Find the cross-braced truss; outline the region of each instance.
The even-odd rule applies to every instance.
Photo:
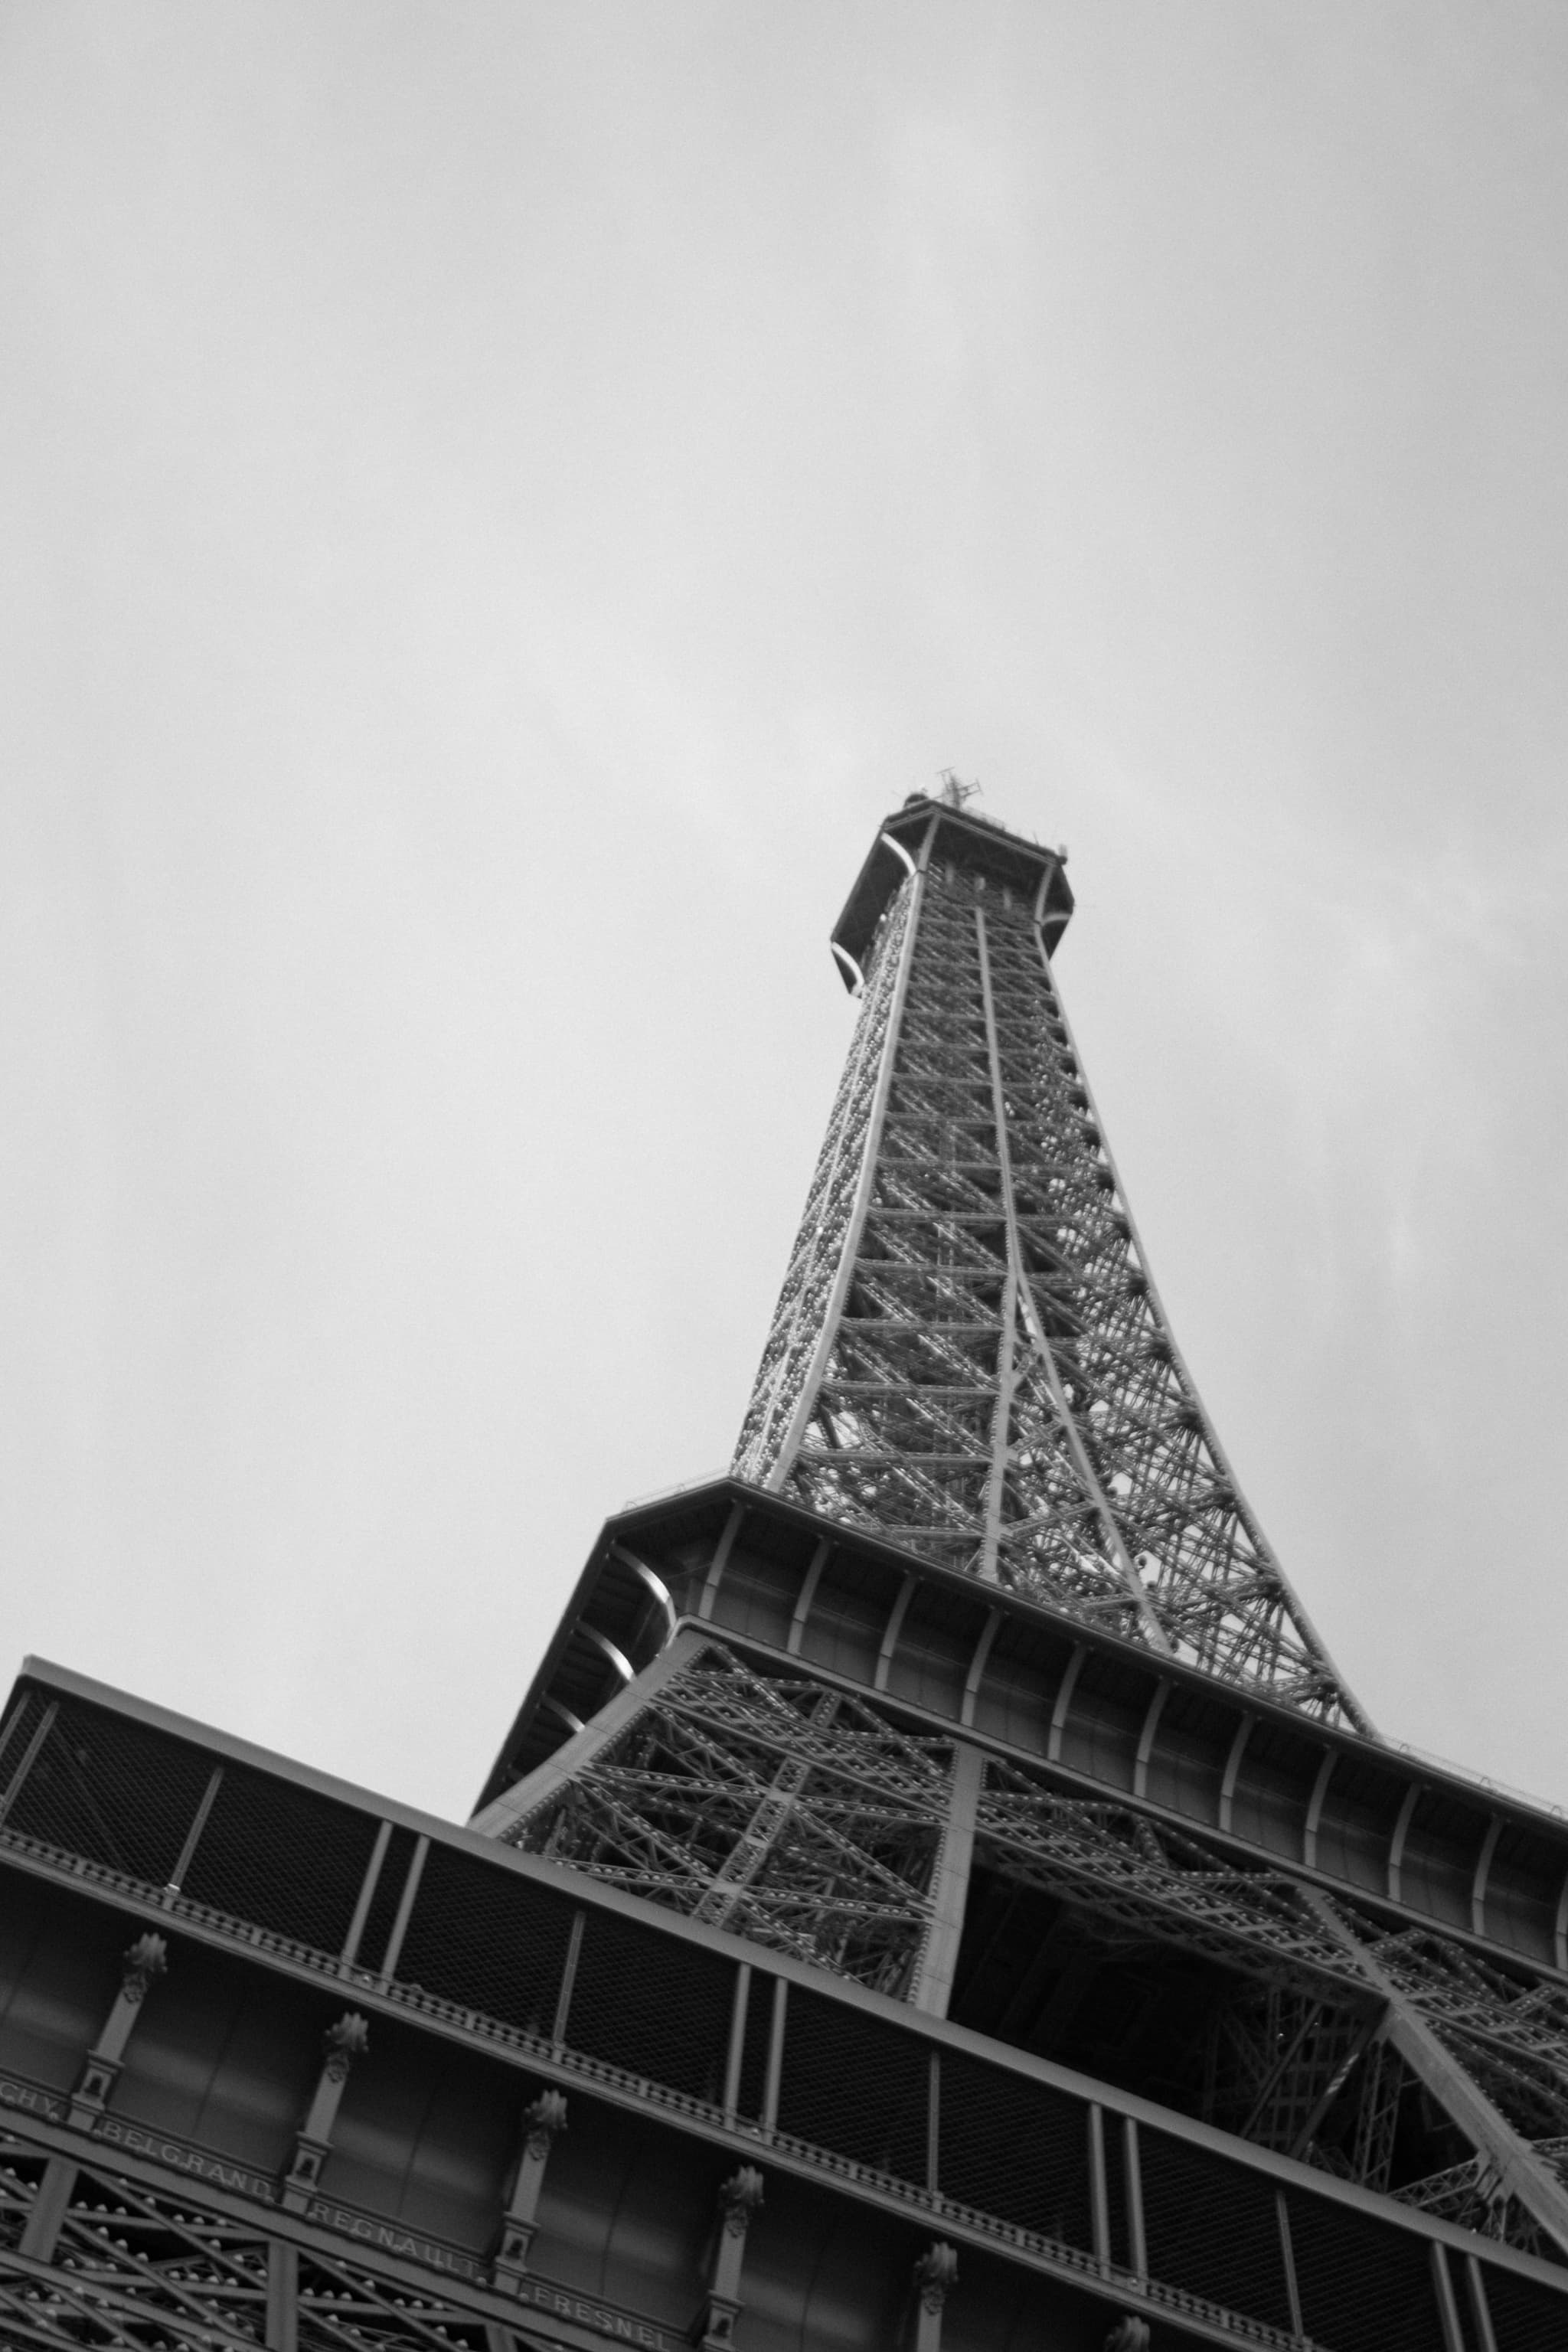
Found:
[[[1443,2046],[1521,2137],[1532,2144],[1537,2158],[1568,2184],[1568,1992],[1562,1985],[1497,1967],[1479,1955],[1426,1928],[1395,1929],[1343,1902],[1335,1909],[1384,1978],[1416,2010]]]
[[[1495,2163],[1477,2155],[1442,2171],[1391,2191],[1400,2200],[1479,2233],[1550,2260],[1558,2252],[1556,2247],[1526,2209],[1501,2187]]]
[[[903,1735],[856,1699],[804,1681],[763,1677],[715,1644],[655,1694],[622,1737],[508,1832],[509,1842],[569,1864],[714,1926],[721,1926],[895,1995],[904,1991],[930,1922],[931,1871],[948,1807],[953,1763],[951,1744]]]
[[[961,1813],[967,1870],[1070,1914],[1077,1946],[1113,1965],[1138,1952],[1176,1954],[1206,1970],[1207,2045],[1164,2077],[1185,2102],[1226,2130],[1374,2187],[1421,2196],[1427,2176],[1485,2203],[1492,2232],[1530,2247],[1546,2239],[1568,2252],[1568,1994],[1521,1968],[1508,1972],[1431,1929],[1399,1927],[1366,1906],[1327,1895],[1286,1867],[1253,1862],[1138,1802],[1069,1794],[1039,1768],[901,1727],[892,1712],[799,1671],[769,1672],[710,1636],[694,1634],[616,1728],[521,1786],[508,1841],[889,1994],[911,1997],[934,1928],[941,1858]]]
[[[737,1449],[737,1473],[929,1557],[1102,1623],[1321,1717],[1364,1724],[1242,1497],[1166,1327],[1074,1051],[1046,954],[1037,905],[930,850],[887,906],[868,963],[862,1012]]]
[[[1063,1796],[999,1759],[987,1761],[975,1822],[975,1851],[1017,1881],[1047,1890],[1131,1934],[1176,1943],[1187,1950],[1232,1964],[1266,1960],[1271,1979],[1320,1997],[1328,1989],[1356,2003],[1361,1998],[1360,1983],[1341,1946],[1300,1900],[1299,1888],[1287,1873],[1239,1867],[1205,1842],[1129,1805]]]
[[[237,2352],[283,2340],[268,2325],[287,2305],[287,2340],[300,2352],[515,2352],[514,2337],[441,2294],[414,2289],[355,2262],[279,2246],[262,2225],[234,2221],[185,2198],[156,2194],[100,2166],[71,2166],[72,2186],[57,2233],[35,2252],[26,2232],[42,2187],[46,2159],[27,2143],[6,2137],[0,2147],[0,2344],[54,2352],[96,2346],[103,2352]],[[287,2263],[287,2284],[280,2294],[279,2257]]]
[[[1136,2087],[1268,2147],[1568,2260],[1568,1992],[1430,1929],[1402,1927],[1370,1898],[1330,1897],[1309,1872],[1259,1862],[1141,1801],[1081,1797],[1047,1767],[905,1727],[892,1702],[858,1697],[781,1658],[773,1670],[691,1627],[626,1693],[602,1732],[589,1725],[508,1799],[507,1838],[685,1913]],[[1058,999],[1042,926],[1053,861],[1007,835],[994,856],[937,811],[897,821],[875,891],[897,852],[910,870],[887,898],[867,957],[860,1018],[741,1436],[738,1475],[929,1559],[1105,1626],[1307,1715],[1367,1728],[1243,1500],[1165,1323]]]
[[[1375,2020],[1320,1995],[1279,1983],[1268,1983],[1217,2010],[1211,2022],[1203,2095],[1204,2117],[1258,2144],[1298,2158],[1312,2157],[1369,2187],[1387,2186],[1387,2147],[1398,2094],[1394,2080],[1396,2059],[1386,2069],[1381,2062],[1387,2053],[1374,2040]],[[1356,2087],[1352,2153],[1344,2164],[1330,2160],[1319,2133],[1363,2059],[1363,2082]]]
[[[1368,1908],[1306,1888],[1287,1871],[1240,1868],[1212,1843],[1129,1806],[1063,1797],[1032,1774],[997,1759],[987,1763],[976,1819],[976,1854],[1133,1934],[1140,1932],[1267,1978],[1264,2007],[1233,2002],[1218,2026],[1229,2044],[1217,2069],[1211,2052],[1209,2115],[1230,2128],[1379,2188],[1387,2186],[1400,2100],[1417,2085],[1460,2141],[1473,2147],[1495,2233],[1532,2249],[1543,2228],[1565,2255],[1568,2249],[1568,1990],[1523,1969],[1509,1971],[1431,1929],[1394,1927]],[[1386,2033],[1405,2027],[1403,2051],[1384,2046]],[[1229,2094],[1216,2079],[1229,2066]]]

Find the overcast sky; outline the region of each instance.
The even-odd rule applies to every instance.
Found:
[[[880,815],[952,764],[1002,819],[1069,848],[1079,908],[1058,970],[1159,1284],[1242,1481],[1350,1682],[1384,1731],[1568,1801],[1564,1547],[1568,925],[1568,12],[1560,5],[1028,0],[1028,5],[0,5],[0,1535],[5,1668],[31,1650],[443,1812],[466,1812],[600,1520],[626,1499],[727,1460],[853,1018],[825,940]]]

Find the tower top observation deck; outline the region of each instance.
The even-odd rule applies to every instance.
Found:
[[[1009,891],[1036,907],[1047,953],[1054,953],[1073,910],[1074,898],[1066,877],[1064,853],[1045,847],[971,810],[961,797],[962,788],[951,784],[942,794],[913,793],[884,824],[860,871],[830,937],[847,987],[856,987],[882,913],[908,872],[923,863],[947,863],[984,877],[988,885]]]

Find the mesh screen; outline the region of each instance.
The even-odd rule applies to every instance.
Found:
[[[928,2132],[929,2063],[927,2046],[915,2037],[793,1986],[789,1994],[778,2123],[783,2131],[922,2187],[925,2183]]]
[[[1087,2252],[1091,2247],[1088,2165],[1088,2108],[1082,2102],[959,2053],[943,2052],[942,2065],[939,2179],[942,2192],[957,2200]]]
[[[239,1765],[226,1764],[222,1781],[184,1879],[184,1892],[193,1899],[331,1955],[341,1952],[379,1828],[374,1817]]]
[[[210,1778],[213,1759],[184,1743],[118,1716],[68,1699],[63,1702],[7,1817],[8,1827],[157,1887],[168,1882]]]
[[[408,1868],[417,1841],[414,1832],[398,1825],[393,1829],[374,1889],[356,1958],[356,1964],[371,1971],[380,1969],[406,1881]]]
[[[1482,2266],[1486,2297],[1500,2352],[1544,2352],[1544,2348],[1568,2344],[1568,2285],[1563,2293],[1485,2262]]]
[[[528,2032],[547,2037],[552,2030],[556,1996],[564,1963],[574,1907],[566,1899],[470,1855],[433,1844],[427,1852],[419,1888],[395,1972],[397,1979]]]
[[[569,2047],[717,2105],[721,2097],[735,1981],[735,1963],[719,1955],[676,1941],[610,1914],[594,1912],[587,1916],[565,2035]]]
[[[1152,2276],[1288,2332],[1291,2322],[1274,2188],[1241,2167],[1142,2127],[1139,2136],[1145,2228]]]
[[[1309,2336],[1342,2352],[1429,2352],[1443,2340],[1426,2239],[1347,2208],[1291,2190],[1288,2200],[1293,2252],[1305,2327]]]

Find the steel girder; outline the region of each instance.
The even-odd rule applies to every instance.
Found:
[[[738,1444],[737,1474],[936,1559],[1121,1631],[1317,1717],[1367,1727],[1245,1502],[1165,1322],[1071,1041],[1045,950],[1038,907],[958,862],[933,859],[928,850],[887,907],[868,960],[862,1011]]]
[[[1360,1980],[1336,1940],[1300,1902],[1300,1888],[1287,1873],[1239,1866],[1205,1842],[1136,1808],[1063,1796],[1016,1767],[989,1759],[975,1825],[976,1853],[1019,1883],[1038,1886],[1136,1938],[1153,1938],[1233,1966],[1248,1967],[1308,1996],[1332,1996],[1362,2011],[1367,2006]]]
[[[1047,880],[1031,897],[933,810],[920,845],[910,821],[884,841],[910,870],[886,900],[866,959],[861,1013],[739,1442],[737,1475],[929,1559],[1048,1604],[1319,1719],[1369,1729],[1245,1503],[1162,1311],[1058,996],[1042,928]],[[1072,1920],[1089,1953],[1181,1952],[1217,1970],[1203,2101],[1211,2118],[1251,2139],[1457,2213],[1484,2213],[1490,2233],[1568,2252],[1568,1998],[1526,1969],[1505,1973],[1436,1931],[1392,1930],[1369,1903],[1329,1898],[1307,1874],[1250,1863],[1140,1802],[1079,1799],[1042,1770],[945,1733],[921,1735],[809,1672],[769,1672],[689,1629],[613,1706],[614,1732],[588,1732],[507,1798],[509,1839],[709,1921],[919,2002],[952,1985],[971,1868]],[[1407,2122],[1430,2176],[1412,2182],[1395,2147]]]
[[[1297,2158],[1324,2157],[1317,2143],[1320,2128],[1365,2053],[1379,2051],[1374,2019],[1286,1985],[1267,1984],[1248,2001],[1236,2001],[1215,2016],[1210,2033],[1202,2110],[1205,2119],[1237,2132],[1240,2137]],[[1383,2132],[1374,2149],[1363,2119],[1369,2101],[1358,2100],[1355,2142],[1347,2170],[1364,2186],[1382,2189],[1387,2186]],[[1380,2116],[1392,2104],[1385,2097],[1376,2104]],[[1380,2084],[1383,2070],[1372,2070]]]
[[[1107,1955],[1155,1945],[1219,1965],[1241,1988],[1216,2023],[1203,2111],[1227,2129],[1377,2187],[1385,2185],[1398,2102],[1414,2084],[1449,2122],[1453,2150],[1473,2149],[1493,2234],[1568,2247],[1568,1993],[1523,1969],[1510,1974],[1431,1930],[1401,1928],[1280,1867],[1255,1864],[1140,1804],[1068,1795],[1043,1771],[942,1734],[923,1734],[806,1671],[773,1672],[690,1628],[627,1690],[609,1735],[554,1759],[511,1792],[506,1841],[892,1995],[911,1998],[938,1920],[941,1856],[961,1848],[964,1865],[1055,1898]],[[948,1885],[944,1904],[962,1912],[964,1890]],[[1337,2141],[1321,2137],[1331,2114],[1339,2118]]]
[[[424,2293],[357,2262],[286,2246],[268,2232],[264,2221],[232,2221],[189,2199],[153,2193],[101,2165],[55,2159],[51,2169],[61,2175],[58,2218],[39,2235],[50,2187],[36,2147],[0,2134],[0,2242],[18,2249],[0,2279],[0,2343],[46,2352],[215,2352],[289,2343],[297,2352],[498,2352],[508,2337],[437,2291]]]
[[[1399,2201],[1432,2213],[1481,2235],[1549,2259],[1557,2252],[1553,2242],[1518,2200],[1501,2189],[1496,2165],[1479,2156],[1411,2185],[1391,2191]]]
[[[1530,1972],[1506,1973],[1461,1945],[1427,1929],[1390,1929],[1374,1914],[1279,1872],[1238,1870],[1209,1842],[1127,1808],[1062,1798],[1019,1768],[992,1761],[976,1831],[976,1852],[997,1851],[1018,1874],[1066,1895],[1076,1879],[1084,1897],[1131,1926],[1235,1964],[1247,1947],[1278,1987],[1329,2005],[1347,2024],[1365,2009],[1355,1994],[1372,1992],[1382,2007],[1378,2037],[1390,2039],[1405,2068],[1475,2150],[1497,2197],[1521,2210],[1514,2242],[1531,2245],[1542,2230],[1568,2255],[1568,1993]],[[1373,2186],[1384,2143],[1367,2118],[1389,2084],[1381,2062],[1363,2070],[1362,2136]],[[1266,2106],[1237,2126],[1275,2145]],[[1300,2066],[1279,2086],[1296,2101],[1304,2090]],[[1309,2133],[1292,2153],[1321,2157]]]
[[[804,1675],[766,1675],[716,1641],[707,1641],[668,1677],[648,1674],[646,1703],[629,1707],[617,1733],[564,1777],[553,1763],[510,1793],[505,1840],[891,1992],[904,1991],[931,1922],[934,1862],[953,1808],[958,1740],[904,1732],[868,1704]],[[1369,2011],[1365,1986],[1344,1947],[1307,1907],[1288,1873],[1247,1867],[1139,1808],[1064,1796],[998,1757],[984,1759],[968,1830],[975,1857],[1094,1915],[1108,1935],[1163,1941]]]
[[[931,1921],[932,1872],[948,1814],[954,1766],[953,1743],[904,1735],[856,1699],[805,1681],[763,1677],[713,1643],[654,1691],[617,1738],[563,1786],[549,1786],[531,1808],[525,1784],[506,1841],[582,1869],[695,1917],[802,1957],[891,1995],[905,1992]]]
[[[1427,1930],[1389,1930],[1385,1924],[1342,1900],[1332,1906],[1335,1919],[1399,2008],[1416,2019],[1530,2152],[1531,2164],[1560,2190],[1568,2186],[1568,1990],[1521,1970],[1507,1973],[1469,1949]],[[1567,2197],[1558,2221],[1568,2221]]]

